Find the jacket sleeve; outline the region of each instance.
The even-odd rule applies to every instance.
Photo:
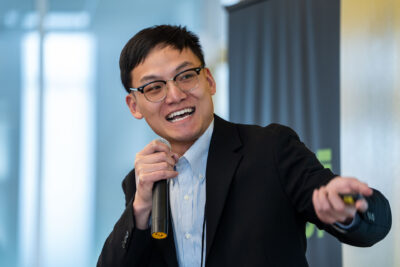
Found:
[[[329,225],[326,229],[327,231],[335,236],[342,242],[350,245],[362,247],[370,247],[384,238],[388,233],[390,231],[392,219],[390,206],[388,200],[384,197],[382,193],[377,190],[373,189],[373,195],[366,198],[368,205],[368,210],[363,213],[358,213],[359,218],[356,224],[350,228],[345,230],[338,228],[333,225]]]
[[[134,194],[136,190],[134,170],[133,169],[125,178],[122,185],[125,196],[126,208],[115,225],[112,232],[108,237],[104,245],[98,260],[97,267],[138,266],[147,266],[151,250],[151,243],[150,230],[140,230],[135,227],[135,223],[132,204],[134,198]]]
[[[275,153],[279,174],[282,185],[296,212],[306,220],[329,232],[341,241],[350,245],[365,247],[366,246],[371,246],[385,237],[391,228],[391,211],[387,199],[376,189],[371,197],[366,198],[369,206],[368,210],[364,213],[358,213],[359,219],[350,229],[342,229],[336,226],[325,224],[318,219],[312,201],[313,190],[327,184],[336,176],[329,169],[325,169],[320,163],[316,157],[299,139],[298,135],[292,129],[279,125],[275,124],[270,126],[277,139]]]

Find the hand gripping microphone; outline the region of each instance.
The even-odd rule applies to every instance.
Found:
[[[154,183],[153,187],[152,200],[152,213],[151,230],[151,234],[153,238],[158,239],[163,239],[167,237],[168,233],[169,214],[168,209],[169,196],[169,192],[167,184],[167,180],[161,180]],[[167,145],[171,150],[171,146],[167,140],[163,139],[158,139]]]

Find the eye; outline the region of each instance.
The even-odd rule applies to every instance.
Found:
[[[183,82],[189,81],[193,79],[196,75],[197,74],[193,71],[188,71],[181,74],[181,75],[177,77],[177,80]]]
[[[155,93],[162,90],[162,89],[164,85],[162,82],[153,82],[155,83],[148,84],[148,85],[144,87],[143,91],[145,92],[143,93]]]

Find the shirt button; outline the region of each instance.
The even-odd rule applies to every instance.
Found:
[[[185,236],[186,239],[190,239],[191,237],[192,236],[188,233],[186,233]]]
[[[201,174],[199,176],[200,181],[201,180],[205,177]]]
[[[184,198],[184,200],[189,200],[189,196],[187,195],[185,195]]]

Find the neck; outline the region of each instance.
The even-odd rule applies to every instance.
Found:
[[[171,148],[172,152],[174,152],[178,154],[179,156],[183,156],[188,149],[193,145],[196,140],[188,142],[183,143],[181,142],[170,142],[171,144]]]
[[[180,156],[183,156],[188,149],[203,135],[210,125],[213,119],[213,116],[211,116],[211,118],[208,124],[207,128],[206,128],[202,131],[200,135],[199,135],[193,140],[184,141],[168,140],[170,142],[171,146],[171,150],[176,153]]]

